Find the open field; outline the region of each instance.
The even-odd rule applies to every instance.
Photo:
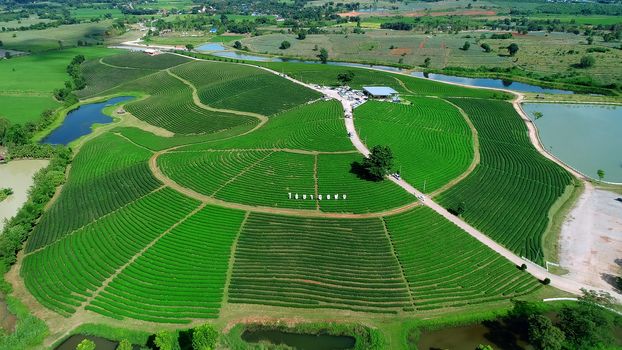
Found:
[[[114,8],[115,9],[107,8],[100,8],[84,7],[79,8],[74,8],[70,10],[71,16],[75,18],[80,20],[96,18],[102,18],[106,15],[110,15],[114,18],[124,17],[120,9]]]
[[[60,50],[19,57],[0,61],[0,76],[4,77],[0,81],[0,104],[2,108],[0,112],[0,117],[4,117],[15,123],[35,122],[45,109],[54,109],[62,105],[53,98],[53,89],[64,87],[64,82],[70,79],[65,69],[75,55],[83,54],[87,59],[96,59],[100,57],[117,53],[119,51],[95,47],[83,47]]]
[[[104,31],[110,26],[111,21],[102,21],[98,23],[85,23],[70,25],[65,25],[55,28],[51,28],[44,30],[34,30],[11,32],[0,32],[0,39],[3,43],[5,48],[21,51],[37,52],[57,49],[61,47],[76,47],[79,39],[90,44],[95,44],[104,40]]]
[[[0,21],[0,27],[11,28],[19,28],[23,26],[26,27],[39,23],[43,23],[50,22],[51,20],[43,18],[39,18],[39,17],[35,15],[27,18],[23,18],[18,20],[4,21]]]
[[[390,146],[396,158],[395,170],[400,172],[401,176],[414,186],[430,192],[439,188],[466,171],[474,157],[473,142],[470,129],[463,116],[452,106],[441,99],[413,97],[411,106],[407,105],[370,101],[355,109],[356,123],[360,137],[364,139],[368,145],[386,144]]]
[[[220,35],[206,34],[202,32],[198,32],[186,35],[181,34],[173,32],[175,33],[168,33],[157,36],[150,37],[149,44],[156,45],[171,45],[184,46],[187,44],[192,44],[196,47],[207,42],[218,42],[227,43],[242,39],[246,36],[238,35]]]
[[[186,151],[167,153],[161,157],[160,165],[164,173],[178,184],[209,196],[229,202],[240,203],[255,206],[286,208],[311,209],[318,207],[322,211],[359,213],[379,211],[396,207],[413,202],[414,198],[389,182],[373,182],[361,179],[351,172],[352,163],[360,161],[360,156],[353,154],[329,154],[315,155],[284,152],[264,151],[206,151],[190,152]],[[296,199],[289,197],[289,193],[307,197]],[[326,198],[338,194],[340,199]],[[318,194],[323,194],[323,200],[318,200]],[[348,199],[340,198],[344,193]]]
[[[475,99],[449,99],[465,111],[478,131],[480,142],[481,162],[468,177],[438,197],[438,201],[446,207],[454,209],[464,202],[465,211],[462,215],[466,221],[515,252],[533,261],[543,263],[542,236],[549,222],[549,210],[555,202],[574,181],[570,174],[538,153],[529,140],[526,126],[509,103],[498,101],[483,102]]]
[[[318,52],[314,50],[315,46],[327,48],[331,59],[357,62],[395,64],[401,63],[414,66],[423,66],[425,58],[430,58],[430,68],[439,69],[450,67],[479,68],[480,66],[505,68],[516,67],[535,74],[548,75],[559,73],[569,77],[576,75],[592,77],[597,83],[608,84],[618,82],[622,79],[622,73],[616,68],[622,56],[622,51],[615,48],[616,43],[604,43],[601,37],[595,37],[594,45],[587,45],[585,36],[568,33],[558,33],[532,32],[527,35],[517,35],[510,39],[490,39],[490,32],[465,32],[458,34],[426,34],[404,31],[381,30],[367,29],[365,34],[332,34],[310,35],[304,40],[297,40],[293,34],[271,34],[243,39],[242,43],[255,52],[315,59]],[[586,52],[588,48],[597,46],[610,49],[603,53],[590,53],[597,59],[594,67],[587,69],[572,68]],[[520,47],[516,57],[508,57],[506,47],[511,43],[515,43]],[[286,50],[279,49],[280,43],[284,40],[291,42],[291,47]],[[492,52],[487,53],[479,47],[482,42],[491,45]],[[471,45],[469,50],[461,50],[465,41],[469,41]],[[486,35],[488,39],[482,39],[481,35]]]
[[[0,106],[3,106],[0,110],[0,118],[4,118],[15,124],[22,123],[33,122],[37,121],[42,111],[50,109],[54,109],[60,105],[52,96],[32,96],[8,95],[0,93]]]

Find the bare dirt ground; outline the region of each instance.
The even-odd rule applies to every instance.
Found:
[[[585,191],[570,213],[562,227],[560,238],[560,262],[563,268],[570,270],[567,277],[591,285],[610,290],[616,290],[615,283],[615,278],[622,275],[622,196],[612,192],[593,188],[593,184],[587,183]]]

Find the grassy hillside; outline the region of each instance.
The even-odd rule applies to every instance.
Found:
[[[44,30],[32,30],[12,32],[0,32],[0,40],[4,43],[4,48],[35,53],[49,50],[53,50],[65,47],[73,47],[77,46],[79,40],[93,45],[103,41],[105,37],[104,32],[108,29],[112,22],[110,21],[102,21],[68,25],[63,25],[55,28],[51,28]]]
[[[370,101],[355,109],[356,124],[361,138],[371,147],[375,145],[389,145],[394,153],[396,159],[394,170],[399,171],[402,177],[416,188],[423,189],[425,184],[426,192],[434,191],[466,171],[474,156],[473,141],[470,128],[458,110],[443,100],[431,98],[412,98],[412,105],[406,105],[383,102]]]
[[[64,185],[61,193],[39,222],[34,231],[28,243],[26,250],[30,252],[54,241],[85,225],[97,220],[101,217],[124,206],[156,189],[161,184],[150,174],[147,163],[150,153],[113,134],[104,134],[83,147],[73,161],[68,182]]]
[[[543,257],[542,244],[542,237],[549,220],[549,209],[573,181],[571,175],[563,169],[538,153],[529,140],[526,126],[509,103],[497,101],[485,101],[470,99],[450,99],[467,113],[478,131],[480,140],[481,162],[471,175],[438,197],[439,202],[448,208],[456,208],[460,203],[464,203],[465,211],[462,215],[466,221],[518,254],[536,262],[542,262]]]
[[[189,81],[197,87],[199,97],[203,103],[215,108],[230,109],[269,115],[275,114],[320,97],[319,93],[279,77],[269,72],[253,67],[226,63],[208,62],[194,62],[173,69],[174,73]]]

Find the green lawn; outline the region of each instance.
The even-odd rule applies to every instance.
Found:
[[[70,10],[71,16],[77,19],[82,20],[94,18],[100,18],[107,14],[111,14],[113,18],[118,18],[123,17],[121,10],[117,8],[112,9],[108,8],[96,8],[87,7],[83,8],[74,8]]]
[[[83,47],[33,54],[0,61],[0,76],[4,77],[0,81],[0,117],[4,117],[15,123],[20,123],[37,120],[42,112],[47,109],[59,107],[60,103],[54,101],[52,93],[54,89],[63,87],[65,81],[70,79],[65,69],[75,55],[82,54],[87,58],[94,60],[101,57],[118,53],[118,51],[99,47]]]
[[[38,120],[41,112],[48,109],[54,109],[60,106],[60,105],[51,95],[47,96],[4,95],[0,94],[0,118],[5,118],[14,124],[30,122],[34,122]]]
[[[93,22],[70,25],[63,25],[59,27],[42,30],[34,30],[11,32],[0,32],[0,39],[3,43],[5,48],[21,51],[36,52],[58,49],[62,45],[64,47],[76,47],[79,39],[93,45],[104,40],[104,33],[110,25],[111,21],[103,21],[98,23]]]

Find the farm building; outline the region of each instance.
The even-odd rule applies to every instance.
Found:
[[[394,100],[398,100],[398,92],[392,88],[388,87],[381,86],[375,87],[368,86],[364,86],[363,89],[364,93],[371,98],[391,98]]]
[[[159,54],[159,51],[155,49],[147,48],[149,49],[145,49],[144,52],[145,53],[151,56],[153,56]]]

